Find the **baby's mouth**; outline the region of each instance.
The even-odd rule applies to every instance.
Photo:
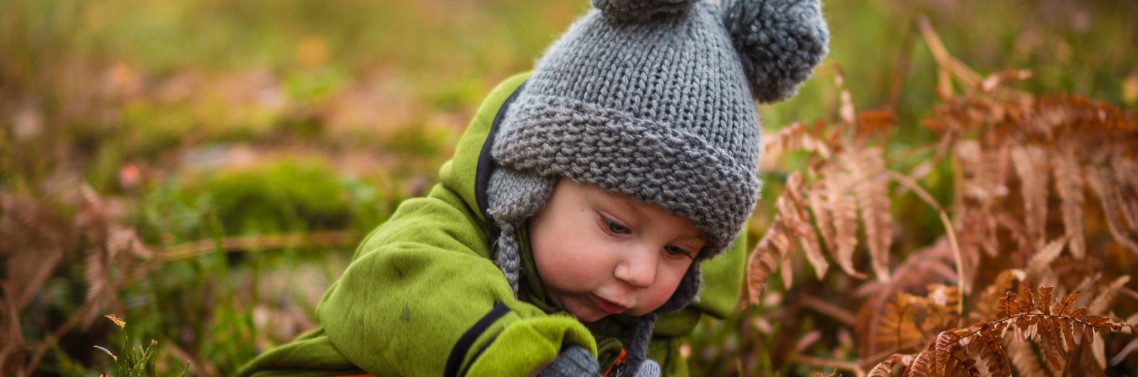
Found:
[[[592,294],[589,294],[588,297],[602,310],[611,314],[618,314],[623,312],[627,310],[628,308],[604,299]]]

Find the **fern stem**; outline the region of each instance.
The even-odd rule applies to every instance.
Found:
[[[1093,326],[1080,319],[1067,315],[1051,315],[1039,313],[1023,313],[996,320],[987,322],[989,324],[993,324],[1005,322],[1022,317],[1033,316],[1055,318],[1066,318],[1071,319],[1077,322],[1091,327],[1093,332]],[[982,330],[978,329],[960,337],[957,341],[979,333]]]
[[[788,356],[788,361],[794,362],[820,368],[831,368],[845,370],[854,372],[858,376],[862,376],[865,374],[857,363],[836,360],[832,360],[817,358],[795,353]]]
[[[884,172],[890,179],[898,183],[907,187],[930,206],[937,210],[940,218],[946,230],[947,235],[954,258],[957,275],[957,287],[959,292],[966,293],[964,286],[963,261],[954,228],[950,219],[944,210],[929,193],[908,177],[888,169]],[[964,313],[963,308],[963,300],[958,300],[957,305],[958,313]]]

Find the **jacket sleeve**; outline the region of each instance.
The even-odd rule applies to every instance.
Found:
[[[595,342],[587,329],[572,317],[545,314],[538,308],[515,299],[509,286],[498,269],[489,259],[486,236],[460,197],[443,186],[436,186],[428,197],[405,201],[389,221],[371,234],[363,243],[338,283],[329,289],[317,310],[317,315],[331,342],[349,361],[373,375],[442,376],[451,352],[462,336],[499,305],[506,311],[474,337],[475,341],[462,358],[461,367],[471,376],[494,375],[523,375],[554,359],[563,344],[577,344],[596,354]]]

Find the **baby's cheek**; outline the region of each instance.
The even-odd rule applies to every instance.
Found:
[[[660,284],[653,286],[650,302],[652,303],[652,310],[654,310],[665,303],[669,299],[671,298],[683,277],[682,273],[678,274],[674,272],[671,272],[661,279]]]

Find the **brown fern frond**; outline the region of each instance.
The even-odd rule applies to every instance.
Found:
[[[1062,201],[1061,210],[1067,236],[1070,240],[1069,244],[1072,255],[1077,259],[1081,259],[1085,256],[1084,219],[1082,208],[1084,200],[1084,184],[1081,167],[1078,163],[1070,147],[1053,155],[1055,186]]]
[[[870,355],[889,350],[877,347],[876,337],[881,321],[892,299],[901,292],[909,292],[934,283],[955,283],[956,275],[953,269],[953,256],[947,241],[942,238],[938,242],[911,255],[893,271],[893,279],[885,283],[875,281],[865,286],[875,289],[865,290],[873,294],[858,310],[855,331],[859,340],[858,349],[860,354]]]
[[[1005,299],[1009,291],[1012,291],[1016,284],[1022,281],[1025,276],[1023,271],[1015,269],[1007,269],[998,274],[995,280],[984,289],[980,299],[976,304],[976,309],[972,314],[972,319],[976,321],[986,321],[1008,317],[1002,315],[1010,311],[1000,307],[1001,301],[1009,308],[1018,313],[1018,302],[1013,300],[1009,302]]]
[[[1052,292],[1054,289],[1054,287],[1039,287],[1039,301],[1038,303],[1039,309],[1043,314],[1048,316],[1051,315]]]
[[[982,81],[978,83],[978,89],[984,92],[990,92],[999,87],[1011,85],[1023,80],[1030,78],[1032,75],[1031,71],[1025,70],[1018,70],[1010,69],[999,73],[988,76]]]
[[[870,134],[885,131],[891,128],[896,124],[897,118],[892,111],[884,110],[865,111],[857,115],[857,132],[856,136],[860,138],[866,137]]]
[[[1089,314],[1096,315],[1104,314],[1111,303],[1124,285],[1130,281],[1130,276],[1121,276],[1097,294],[1093,301],[1089,305],[1087,309]]]
[[[1012,147],[1011,154],[1016,173],[1020,177],[1021,193],[1024,202],[1025,218],[1025,223],[1028,236],[1034,245],[1043,245],[1045,234],[1044,229],[1047,216],[1048,181],[1049,175],[1047,170],[1048,162],[1048,155],[1043,148],[1032,145],[1025,146],[1016,145]]]
[[[1138,254],[1138,245],[1126,235],[1123,232],[1122,227],[1116,214],[1120,207],[1121,197],[1116,185],[1113,181],[1112,177],[1106,169],[1098,166],[1092,166],[1087,168],[1087,182],[1092,189],[1099,198],[1108,229],[1115,240],[1128,249],[1137,254]]]
[[[1007,351],[1010,356],[1010,363],[1021,376],[1053,376],[1049,369],[1045,369],[1040,363],[1040,361],[1034,350],[1031,342],[1024,342],[1012,339],[1007,342]]]
[[[1005,147],[1000,150],[986,150],[982,149],[979,142],[972,140],[962,140],[956,144],[955,155],[961,162],[961,168],[964,178],[961,189],[964,196],[974,199],[982,203],[988,203],[995,199],[1003,198],[1007,193],[1005,167]]]
[[[1124,218],[1130,226],[1131,231],[1138,232],[1138,161],[1126,156],[1120,154],[1111,159],[1111,166],[1113,170],[1115,180],[1118,184],[1120,208]]]
[[[997,309],[1000,314],[1000,319],[1009,318],[1021,313],[1015,292],[1008,291],[1005,296],[1000,298],[997,305]]]
[[[947,365],[950,361],[950,357],[951,353],[950,348],[958,343],[962,336],[952,331],[944,331],[939,333],[933,342],[934,345],[933,350],[933,372],[940,375],[949,375],[946,370]]]
[[[788,126],[771,135],[764,135],[762,148],[764,157],[775,156],[787,151],[802,150],[815,153],[824,159],[829,159],[831,155],[831,150],[824,142],[818,139],[808,131],[806,127],[798,123]]]
[[[841,377],[841,374],[838,374],[836,369],[829,374],[816,373],[811,377]]]
[[[881,148],[867,148],[853,155],[850,161],[854,178],[858,183],[854,189],[860,215],[865,227],[867,245],[871,255],[872,265],[878,279],[884,281],[889,280],[889,249],[892,242],[892,221],[888,185],[889,180],[885,175],[885,167]]]
[[[800,243],[803,251],[815,270],[818,279],[822,279],[829,266],[821,251],[821,246],[810,220],[802,194],[803,180],[802,175],[798,172],[794,172],[788,178],[784,195],[788,200],[779,200],[777,208],[783,219],[788,222],[786,226]]]
[[[907,377],[921,377],[938,376],[933,369],[933,350],[934,344],[930,343],[928,349],[919,353],[909,365],[905,375]]]
[[[1063,361],[1067,360],[1068,356],[1062,345],[1062,340],[1054,317],[1039,317],[1036,325],[1037,327],[1036,332],[1038,337],[1041,350],[1046,359],[1055,369],[1063,369]]]
[[[822,241],[828,250],[834,255],[836,255],[837,245],[835,240],[836,234],[835,232],[828,200],[825,195],[829,191],[826,186],[828,182],[824,180],[818,182],[814,189],[811,189],[806,192],[807,199],[812,212],[814,220],[820,232]]]
[[[903,368],[908,367],[908,363],[912,361],[913,357],[910,355],[906,355],[894,354],[884,360],[872,368],[867,377],[892,377],[895,367],[900,366]]]
[[[1074,301],[1077,297],[1080,292],[1078,291],[1074,291],[1068,295],[1056,305],[1053,311],[1056,315],[1067,315],[1071,308]]]
[[[748,260],[747,275],[747,285],[749,296],[749,302],[753,305],[761,304],[761,297],[768,283],[770,274],[776,269],[780,261],[790,252],[778,246],[788,244],[786,232],[780,216],[776,215],[775,219],[765,235],[752,252]]]
[[[939,284],[933,284],[928,287],[928,293],[927,297],[924,301],[926,310],[924,319],[921,324],[921,329],[924,334],[935,334],[952,329],[957,327],[960,318],[959,303],[962,297],[958,287],[954,286],[947,286]]]
[[[1054,274],[1050,269],[1052,264],[1062,251],[1068,241],[1069,237],[1064,237],[1050,242],[1032,256],[1028,263],[1028,268],[1027,275],[1035,284],[1042,285],[1053,285],[1055,279]]]
[[[947,360],[944,371],[944,376],[954,376],[965,375],[969,377],[980,377],[981,373],[976,366],[977,361],[971,357],[959,343],[954,343],[949,348],[949,352],[946,356]]]
[[[1132,114],[1125,113],[1115,106],[1103,101],[1094,101],[1080,96],[1062,93],[1042,95],[1034,104],[1034,112],[1038,121],[1048,128],[1064,128],[1066,132],[1090,131],[1095,132],[1112,131],[1133,132],[1138,131],[1138,119]]]
[[[1030,313],[1035,311],[1036,307],[1032,290],[1026,285],[1020,285],[1019,313]],[[1031,316],[1022,316],[1017,318],[1016,325],[1019,329],[1025,329],[1032,324],[1035,318]]]
[[[1002,346],[1001,338],[996,335],[991,325],[987,323],[982,323],[978,334],[969,342],[969,351],[979,351],[980,359],[985,361],[988,373],[992,376],[1003,377],[1011,377],[1011,371],[1007,355]]]
[[[888,306],[880,319],[874,336],[877,344],[877,349],[900,349],[910,343],[921,339],[921,333],[917,326],[916,317],[920,298],[902,292],[896,296],[889,302]]]
[[[831,164],[826,166],[822,177],[826,191],[827,206],[830,210],[835,233],[834,240],[837,248],[831,250],[832,256],[847,274],[860,278],[865,277],[853,268],[853,254],[857,244],[857,199],[852,190],[855,182],[849,170],[843,167],[847,162],[841,160],[838,164]]]

